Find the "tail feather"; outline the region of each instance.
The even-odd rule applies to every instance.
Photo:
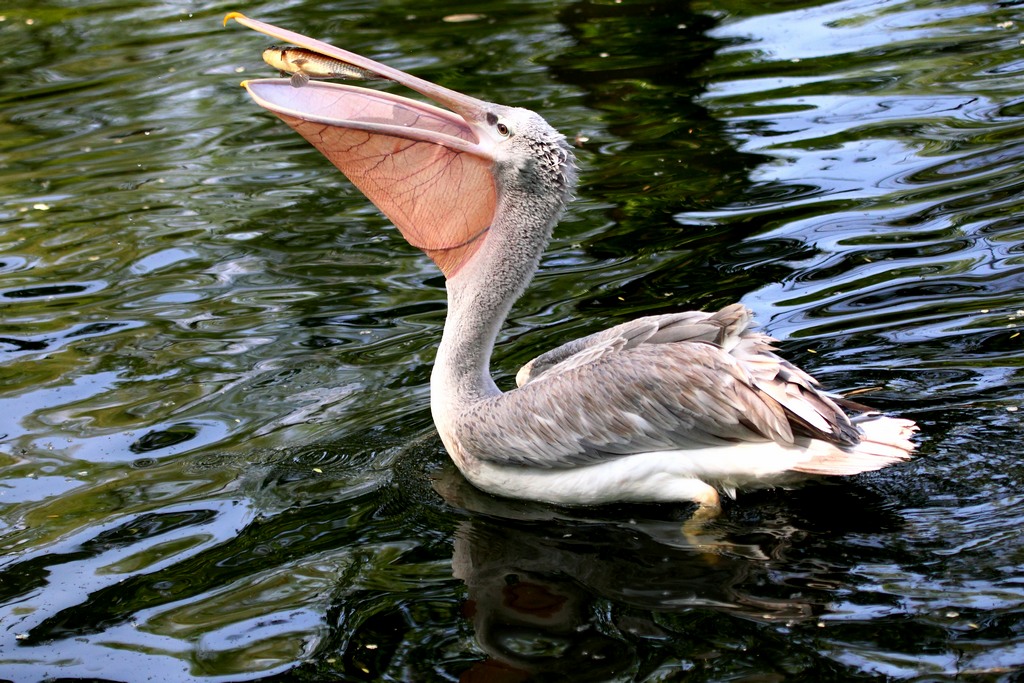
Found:
[[[861,433],[860,442],[851,448],[845,449],[822,443],[819,448],[815,448],[808,460],[793,467],[792,470],[808,474],[825,475],[848,475],[877,470],[895,463],[909,460],[916,447],[910,439],[918,427],[912,420],[882,416],[875,413],[856,417],[853,421]]]

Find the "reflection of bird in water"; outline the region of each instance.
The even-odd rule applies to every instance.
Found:
[[[365,73],[404,85],[446,107],[447,111],[406,98],[349,85],[314,83],[297,89],[281,78],[244,83],[255,102],[278,115],[320,150],[388,216],[411,244],[427,252],[447,278],[449,311],[431,379],[431,405],[435,424],[451,457],[471,483],[493,494],[567,504],[597,504],[615,501],[693,501],[712,514],[719,506],[718,488],[732,495],[737,487],[775,485],[808,475],[847,475],[880,468],[910,458],[913,421],[887,417],[819,390],[813,378],[774,354],[769,337],[754,331],[750,311],[736,304],[714,313],[691,312],[645,317],[563,345],[532,360],[517,374],[518,389],[502,393],[489,375],[490,355],[502,322],[530,279],[577,179],[573,155],[563,137],[534,112],[480,101],[330,45],[232,13],[227,18]]]
[[[830,591],[774,582],[770,575],[791,542],[785,527],[776,526],[734,543],[726,533],[717,533],[713,546],[688,546],[678,532],[678,520],[592,518],[534,503],[497,499],[475,490],[450,468],[435,475],[434,485],[447,504],[467,512],[454,534],[453,573],[467,585],[466,617],[472,622],[477,642],[488,656],[460,676],[461,681],[583,680],[619,680],[633,668],[643,666],[642,643],[673,639],[672,615],[688,614],[707,623],[709,614],[728,615],[752,622],[793,623],[825,614]],[[702,649],[701,636],[694,636],[693,651]],[[694,626],[680,627],[688,633]]]

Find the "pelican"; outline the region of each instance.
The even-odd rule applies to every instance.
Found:
[[[278,116],[318,149],[388,217],[408,242],[430,257],[446,278],[448,311],[430,380],[432,418],[446,449],[463,475],[478,488],[495,495],[567,505],[591,505],[615,502],[692,502],[711,516],[720,509],[720,491],[733,498],[738,488],[783,486],[808,476],[853,475],[910,459],[916,425],[822,391],[812,377],[775,354],[772,338],[755,330],[751,311],[737,303],[716,312],[683,312],[643,317],[567,343],[532,359],[517,373],[517,388],[503,393],[491,378],[489,365],[495,340],[511,308],[531,280],[552,232],[574,191],[577,173],[573,154],[564,137],[533,111],[478,100],[329,44],[231,12],[226,17],[258,32],[352,66],[358,72],[403,85],[440,106],[349,84],[314,82],[295,88],[288,79],[256,79],[242,83],[257,104]]]

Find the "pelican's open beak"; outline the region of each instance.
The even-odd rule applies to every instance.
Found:
[[[326,156],[395,224],[410,243],[424,250],[449,278],[477,251],[494,216],[498,199],[493,174],[495,148],[487,118],[492,105],[326,43],[232,12],[225,17],[266,35],[377,74],[420,93],[446,109],[393,94],[349,85],[314,81],[296,89],[288,79],[253,79],[242,83],[257,104],[278,115]]]

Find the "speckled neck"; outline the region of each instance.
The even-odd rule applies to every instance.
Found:
[[[431,378],[431,402],[436,422],[441,410],[449,411],[500,393],[490,374],[491,353],[501,327],[511,308],[531,280],[574,185],[575,177],[571,154],[560,146],[562,173],[539,192],[535,169],[498,169],[499,200],[494,223],[484,238],[484,243],[471,261],[447,282],[449,311]]]

